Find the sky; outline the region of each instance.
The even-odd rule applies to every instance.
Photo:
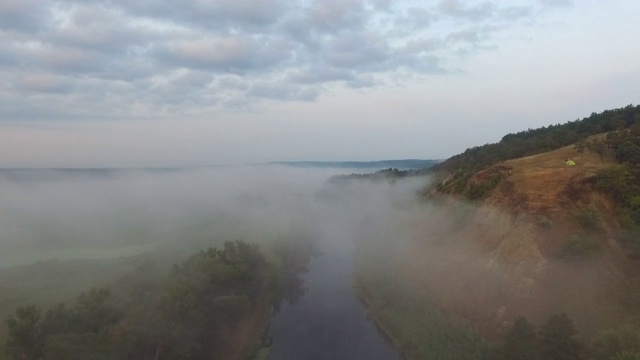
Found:
[[[138,0],[70,0],[64,1],[0,0],[0,167],[132,167],[187,166],[301,160],[372,160],[409,158],[444,159],[471,147],[497,141],[507,133],[575,120],[603,110],[637,104],[640,97],[640,2],[633,0],[451,0],[429,1],[357,0]]]

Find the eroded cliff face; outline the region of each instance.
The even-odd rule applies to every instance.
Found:
[[[495,182],[473,203],[448,195],[436,194],[434,198],[440,210],[428,223],[416,232],[397,263],[412,284],[428,298],[433,299],[439,308],[466,317],[488,338],[499,338],[515,317],[524,316],[534,323],[541,323],[552,314],[567,313],[574,321],[579,331],[587,336],[600,329],[618,325],[638,311],[633,299],[636,295],[638,266],[627,255],[616,239],[618,230],[613,202],[595,190],[595,173],[611,163],[592,154],[577,155],[571,147],[503,163],[475,174],[467,181],[467,189],[489,181]],[[576,166],[565,166],[565,158],[575,158]]]

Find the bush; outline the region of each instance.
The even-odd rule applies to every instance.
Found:
[[[526,360],[534,360],[538,358],[538,344],[539,340],[534,327],[523,317],[518,317],[511,328],[506,335],[504,343],[498,351],[497,359],[502,360],[509,360],[513,359]]]
[[[624,352],[616,355],[613,359],[616,360],[640,360],[640,353],[636,352]]]
[[[503,175],[500,173],[495,173],[488,181],[484,181],[476,183],[477,184],[472,184],[467,192],[467,197],[471,200],[477,200],[483,197],[496,187],[503,178]]]
[[[591,206],[586,207],[579,210],[576,215],[576,218],[578,222],[584,229],[593,230],[600,228],[601,224],[601,216],[599,211],[596,207],[591,205]]]
[[[547,360],[577,360],[582,358],[581,354],[582,346],[574,337],[577,333],[570,318],[564,314],[551,316],[546,324],[541,325],[539,333],[540,338],[539,345],[540,358]]]
[[[614,165],[598,172],[597,177],[596,188],[601,191],[606,193],[612,195],[618,206],[622,206],[626,205],[630,197],[632,190],[632,185],[635,181],[634,177],[629,167],[622,165]]]
[[[618,359],[637,359],[629,356],[632,354],[636,355],[640,354],[640,333],[635,329],[628,326],[623,326],[618,328],[606,330],[600,333],[593,339],[592,344],[595,358],[599,360]],[[620,354],[626,354],[621,357]]]
[[[588,257],[598,252],[600,248],[599,243],[591,237],[586,236],[582,235],[577,235],[570,238],[563,246],[561,252],[561,257],[568,259]]]
[[[616,210],[616,218],[620,226],[625,229],[635,229],[637,226],[636,222],[634,218],[634,212],[630,209],[622,207]]]
[[[628,162],[632,164],[640,164],[640,146],[638,146],[629,141],[627,141],[620,145],[616,151],[616,158],[620,161],[624,162]]]

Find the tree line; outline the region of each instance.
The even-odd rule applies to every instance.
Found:
[[[503,340],[490,356],[491,360],[580,360],[584,359],[603,360],[640,360],[640,332],[630,326],[623,326],[613,329],[606,330],[598,334],[587,344],[583,343],[576,339],[577,332],[574,327],[571,319],[566,314],[558,314],[550,317],[547,322],[543,324],[537,329],[523,317],[517,317],[511,327],[505,335]]]
[[[294,301],[305,292],[299,275],[306,271],[311,252],[309,248],[283,242],[268,258],[258,245],[237,240],[225,243],[222,249],[212,248],[201,251],[174,265],[166,278],[157,286],[138,281],[139,287],[125,299],[114,297],[108,288],[95,288],[81,294],[73,305],[59,304],[45,310],[34,305],[21,306],[6,322],[8,333],[4,349],[4,357],[8,359],[40,360],[183,359],[205,359],[216,358],[235,350],[244,359],[269,343],[264,339],[266,325],[273,309],[277,309],[282,300]],[[242,341],[236,334],[242,331],[253,333],[251,342]]]
[[[470,148],[432,167],[432,171],[442,171],[453,175],[451,192],[462,187],[472,174],[497,163],[508,160],[527,156],[549,151],[575,144],[578,151],[590,150],[603,156],[610,149],[615,152],[615,156],[622,161],[633,161],[637,164],[640,160],[640,144],[637,137],[640,125],[640,106],[629,105],[623,108],[608,110],[598,113],[592,113],[589,117],[565,123],[538,128],[505,135],[498,143],[487,144]],[[590,136],[598,134],[612,132],[616,134],[602,141],[586,141]]]

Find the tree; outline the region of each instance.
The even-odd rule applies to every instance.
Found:
[[[581,158],[586,148],[586,140],[582,139],[574,145],[574,149],[580,154]]]
[[[623,352],[616,355],[616,356],[611,359],[615,360],[640,360],[640,353],[634,352]]]
[[[512,359],[527,360],[534,360],[538,358],[538,338],[534,328],[524,317],[518,317],[515,321],[512,327],[506,335],[505,341],[502,347],[499,355],[499,359],[508,360]]]
[[[599,360],[619,359],[640,359],[637,354],[640,354],[640,333],[635,329],[628,326],[623,326],[618,328],[606,330],[597,335],[593,340],[592,345],[595,358]],[[617,356],[621,354],[627,354],[623,357]],[[635,354],[636,358],[630,356],[630,354]]]
[[[570,318],[564,314],[550,316],[546,324],[542,324],[539,334],[540,338],[539,345],[539,349],[541,357],[546,360],[577,360],[582,358],[580,354],[581,344],[572,337],[577,333]]]
[[[70,333],[68,334],[61,334],[49,336],[43,349],[43,358],[47,360],[108,360],[112,359],[109,353],[109,344],[106,338],[95,334],[89,333],[80,334],[76,333]]]
[[[605,141],[603,140],[597,139],[593,139],[586,143],[586,145],[587,149],[592,152],[597,154],[601,157],[600,158],[602,162],[606,153],[607,145]]]
[[[44,344],[44,338],[40,330],[39,323],[41,316],[41,311],[36,305],[27,305],[17,309],[15,315],[6,321],[8,329],[7,352],[16,359],[37,360],[41,357],[42,351]]]
[[[629,141],[626,141],[619,146],[616,150],[616,158],[620,161],[624,162],[628,162],[635,165],[640,164],[640,147]]]
[[[636,180],[633,173],[628,166],[622,165],[614,165],[602,170],[597,173],[597,177],[596,188],[599,190],[612,195],[618,205],[626,206],[631,197],[632,187]]]

